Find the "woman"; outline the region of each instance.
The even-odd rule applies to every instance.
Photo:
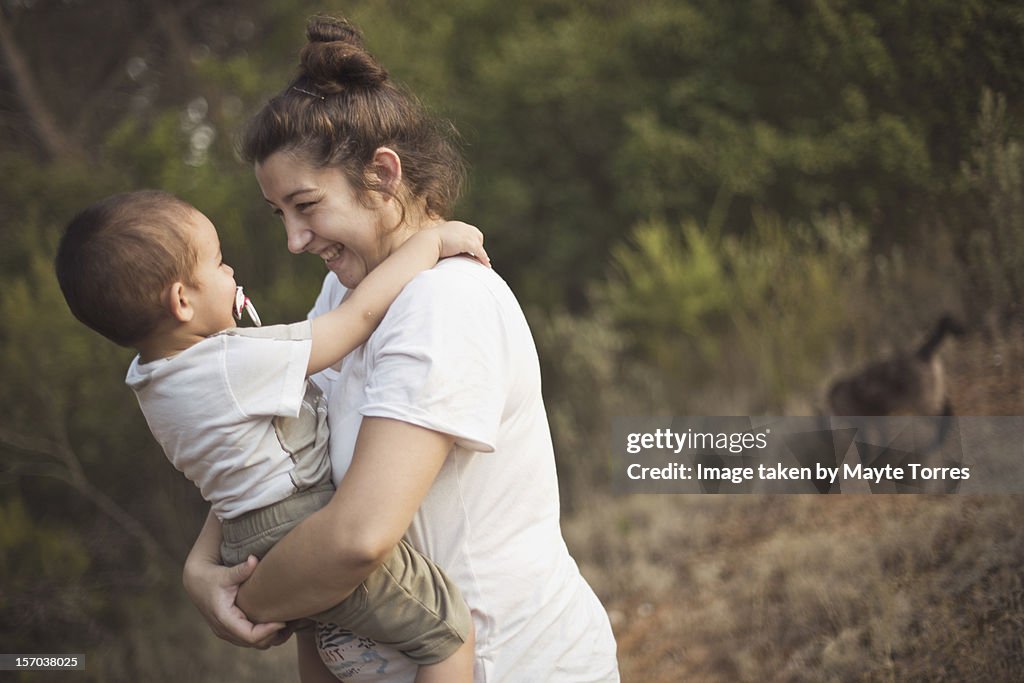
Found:
[[[539,368],[532,337],[514,296],[497,274],[467,259],[448,259],[408,284],[370,340],[321,381],[329,397],[332,465],[337,491],[331,503],[298,526],[261,561],[226,570],[215,563],[219,532],[215,518],[207,522],[185,567],[185,588],[219,636],[237,644],[266,647],[281,638],[273,633],[285,621],[321,611],[352,592],[403,534],[458,584],[473,614],[476,631],[475,681],[618,681],[614,639],[605,612],[568,553],[560,532],[558,497],[552,446],[541,396]],[[427,117],[418,102],[391,83],[385,70],[363,50],[358,34],[343,21],[319,18],[310,23],[299,76],[252,120],[243,145],[267,202],[283,220],[290,251],[320,254],[330,271],[311,316],[330,309],[373,268],[416,231],[447,216],[460,188],[462,161],[443,128]],[[328,625],[299,649],[317,647],[327,669],[346,680],[411,681],[397,653]],[[316,680],[325,672],[302,664],[303,681]]]

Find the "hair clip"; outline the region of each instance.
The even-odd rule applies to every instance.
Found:
[[[297,86],[292,86],[292,89],[309,96],[317,98],[322,101],[326,100],[324,96],[320,94],[306,90]]]
[[[245,295],[241,286],[237,286],[233,311],[234,317],[240,321],[243,308],[256,327],[261,326],[261,321],[250,299]]]

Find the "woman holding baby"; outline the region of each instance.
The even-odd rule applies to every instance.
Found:
[[[266,647],[280,639],[279,623],[317,613],[351,593],[402,537],[441,567],[460,589],[473,617],[476,643],[474,681],[617,682],[615,644],[606,613],[569,554],[561,534],[553,449],[541,393],[539,365],[531,333],[514,295],[497,273],[469,259],[447,259],[410,282],[367,343],[318,379],[328,396],[331,465],[337,490],[330,504],[301,523],[260,562],[222,568],[208,551],[220,542],[216,520],[207,523],[185,567],[186,589],[218,635],[238,645]],[[289,251],[318,253],[330,271],[310,315],[326,313],[411,234],[448,216],[459,193],[463,165],[447,128],[427,115],[417,100],[390,80],[386,71],[366,52],[355,29],[342,20],[321,17],[310,21],[298,76],[253,118],[242,143],[268,205],[283,220]],[[399,653],[330,625],[321,625],[315,640],[324,669],[302,672],[304,682],[332,674],[353,681],[412,681],[411,669],[377,664],[402,661]]]

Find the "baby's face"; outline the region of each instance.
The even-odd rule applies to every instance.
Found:
[[[191,215],[192,237],[197,248],[198,261],[193,277],[196,286],[188,288],[188,294],[195,312],[194,322],[197,326],[197,331],[205,337],[235,326],[233,315],[235,302],[236,286],[232,268],[223,261],[219,239],[215,228],[206,216],[196,210]]]

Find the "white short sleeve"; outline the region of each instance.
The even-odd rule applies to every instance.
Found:
[[[503,321],[493,293],[471,264],[460,267],[437,268],[420,274],[403,290],[367,344],[368,375],[365,402],[359,411],[362,415],[397,419],[453,436],[457,444],[474,451],[493,452],[507,395],[507,364],[503,360],[508,337],[502,331]]]
[[[288,325],[232,329],[204,339],[175,356],[145,364],[134,361],[125,380],[136,393],[151,430],[172,463],[197,485],[219,518],[228,519],[281,500],[296,490],[290,474],[295,463],[283,448],[275,430],[273,416],[297,417],[306,393],[305,377],[311,346],[309,321]]]
[[[224,345],[224,363],[223,374],[227,389],[241,414],[246,417],[271,416],[298,416],[305,390],[305,380],[311,349],[311,327],[308,320],[290,325],[278,325],[260,328],[238,328],[216,336],[217,340]]]

